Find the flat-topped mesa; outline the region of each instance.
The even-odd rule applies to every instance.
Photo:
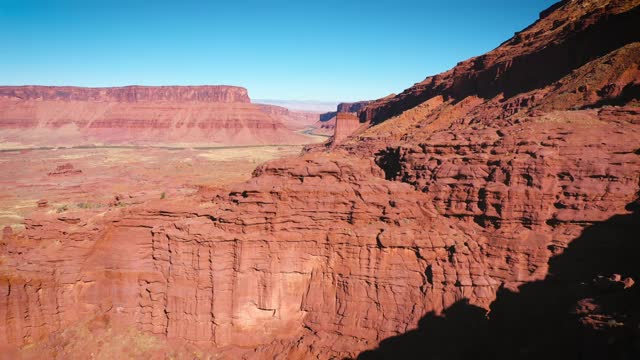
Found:
[[[221,85],[210,86],[136,86],[92,88],[65,86],[0,86],[0,97],[17,98],[23,100],[81,101],[116,102],[132,103],[150,101],[156,102],[161,101],[182,102],[251,103],[247,90],[241,87]]]
[[[160,86],[156,87],[134,86],[115,88],[52,87],[48,86],[0,86],[0,142],[14,144],[18,147],[99,145],[147,145],[188,144],[192,146],[282,144],[298,144],[308,142],[308,137],[295,133],[287,124],[302,117],[280,109],[268,108],[264,105],[252,104],[245,88],[232,86],[217,85],[213,86]]]
[[[356,131],[360,125],[360,123],[356,113],[346,112],[338,112],[336,115],[336,123],[333,143],[336,144],[340,142],[348,137]]]
[[[357,113],[369,104],[373,102],[368,100],[366,101],[361,101],[349,103],[341,103],[337,105],[337,112],[348,112]]]

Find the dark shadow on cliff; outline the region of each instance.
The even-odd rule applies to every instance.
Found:
[[[598,95],[602,97],[602,99],[592,105],[584,107],[587,108],[594,108],[596,109],[607,105],[614,106],[622,106],[626,105],[632,101],[640,98],[640,84],[630,83],[621,89],[620,93],[615,96],[611,97],[607,97],[606,91],[601,90]]]
[[[388,147],[387,149],[381,150],[375,154],[376,158],[376,164],[384,171],[386,180],[396,180],[400,174],[402,169],[402,164],[400,152],[400,147]]]
[[[337,112],[333,111],[335,112],[328,112],[320,114],[319,121],[322,122],[326,122],[330,120],[336,116],[337,114]]]
[[[638,281],[640,277],[640,202],[636,201],[627,207],[633,214],[615,216],[603,222],[590,226],[559,255],[550,260],[550,274],[544,280],[521,285],[518,292],[501,289],[489,312],[463,301],[454,304],[440,316],[430,313],[422,318],[417,329],[382,341],[378,348],[360,353],[358,359],[554,359],[640,359],[640,284],[631,285],[630,279]]]
[[[601,8],[580,18],[567,23],[561,30],[556,40],[550,42],[536,51],[515,56],[507,61],[492,63],[487,61],[487,56],[483,55],[472,59],[473,63],[469,69],[458,69],[461,74],[443,83],[439,83],[435,77],[428,83],[415,86],[399,95],[395,101],[389,101],[372,113],[363,112],[359,115],[362,123],[368,119],[375,125],[416,106],[435,96],[440,95],[457,102],[469,96],[476,96],[486,99],[491,99],[500,94],[504,94],[504,99],[548,86],[568,75],[574,70],[591,61],[607,54],[626,45],[640,40],[640,31],[631,31],[640,20],[640,7],[636,6],[628,11],[618,14],[603,13],[605,9]],[[521,33],[517,33],[514,37],[502,44],[514,46],[532,40],[523,38]],[[552,6],[542,17],[567,2],[563,2]]]

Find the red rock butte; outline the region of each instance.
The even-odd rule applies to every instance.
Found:
[[[359,101],[361,102],[347,103],[339,103],[337,106],[336,111],[324,113],[320,115],[319,119],[312,125],[316,128],[314,132],[325,135],[333,135],[335,140],[335,135],[336,117],[338,113],[357,113],[363,109],[367,105],[373,101]],[[350,132],[347,136],[351,134]]]
[[[335,130],[333,140],[334,144],[340,143],[347,138],[352,134],[359,128],[360,124],[357,115],[354,113],[338,112],[336,116]]]

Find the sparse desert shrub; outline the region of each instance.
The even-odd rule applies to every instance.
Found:
[[[80,202],[82,203],[77,203],[76,206],[81,209],[90,209],[99,208],[104,206],[104,204],[98,203]]]

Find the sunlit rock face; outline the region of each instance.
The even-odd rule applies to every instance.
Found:
[[[288,144],[304,144],[310,140],[292,130],[291,122],[313,122],[305,119],[312,114],[292,114],[284,109],[273,106],[252,104],[246,89],[232,86],[183,86],[100,88],[24,86],[20,87],[0,87],[0,140],[16,147],[103,145],[181,145],[185,144],[203,146],[229,145]]]

